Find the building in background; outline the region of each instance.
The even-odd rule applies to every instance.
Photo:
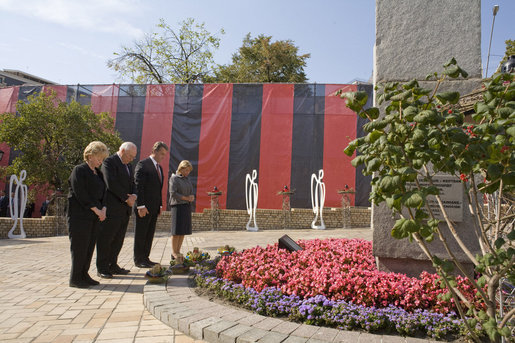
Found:
[[[12,86],[28,86],[32,85],[34,86],[51,85],[55,85],[56,83],[28,73],[17,70],[5,69],[0,71],[0,88]]]

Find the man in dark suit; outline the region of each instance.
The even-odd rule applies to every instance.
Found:
[[[148,268],[154,266],[155,262],[150,261],[149,257],[158,216],[160,214],[162,203],[162,197],[161,192],[164,179],[163,171],[160,165],[168,153],[168,148],[166,144],[162,142],[156,142],[153,147],[151,155],[147,158],[139,161],[135,169],[135,181],[137,193],[137,197],[135,209],[136,215],[135,240],[134,243],[134,262],[137,267],[142,268]]]
[[[131,163],[137,155],[137,148],[135,144],[131,142],[124,142],[120,147],[118,152],[105,159],[102,165],[102,172],[107,189],[106,198],[107,214],[106,219],[102,226],[97,241],[97,268],[98,276],[105,278],[112,278],[114,274],[127,275],[130,271],[119,266],[117,260],[123,244],[130,216],[131,210],[136,200],[135,187]]]

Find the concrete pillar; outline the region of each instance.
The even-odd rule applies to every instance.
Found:
[[[443,70],[443,64],[455,57],[460,67],[470,74],[467,80],[460,79],[447,82],[440,87],[438,91],[453,90],[459,91],[463,95],[469,93],[480,86],[481,72],[481,0],[376,0],[376,40],[374,50],[374,84],[391,81],[424,80],[429,73]],[[397,240],[391,237],[391,230],[397,218],[392,217],[391,212],[384,203],[372,208],[373,249],[379,269],[388,271],[401,272],[411,276],[417,276],[423,270],[434,272],[431,264],[416,243],[408,240]],[[473,225],[465,198],[463,195],[463,220],[457,223],[460,234],[473,251],[478,251],[478,241],[473,231]],[[441,257],[448,257],[444,249],[436,237],[434,242],[429,246]],[[460,250],[453,238],[447,235],[456,253]],[[430,88],[435,82],[424,82],[420,85]],[[459,259],[466,262],[464,254],[458,253]]]

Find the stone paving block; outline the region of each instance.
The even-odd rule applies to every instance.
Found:
[[[283,341],[287,338],[288,338],[288,335],[286,334],[270,331],[257,341],[259,342],[262,343],[279,343]]]
[[[235,322],[241,319],[242,317],[243,316],[248,314],[250,313],[242,313],[243,311],[233,309],[229,309],[227,312],[223,313],[220,314],[220,317],[225,320],[231,321],[235,321]]]
[[[177,312],[178,311],[183,309],[183,306],[176,304],[168,304],[168,305],[156,307],[154,311],[155,312],[151,312],[155,317],[161,320],[165,318],[167,314],[172,314]]]
[[[314,333],[310,339],[311,342],[311,339],[323,341],[328,342],[332,342],[338,334],[340,330],[324,327],[320,327],[318,331]]]
[[[434,342],[426,339],[425,339],[410,337],[405,337],[405,342],[408,343],[425,343]]]
[[[255,328],[253,328],[246,332],[236,339],[236,343],[247,343],[256,342],[265,335],[271,331]]]
[[[384,343],[399,343],[399,339],[402,338],[403,342],[405,339],[404,337],[389,335],[383,335],[381,339],[381,342]],[[421,341],[427,343],[427,339],[426,341]]]
[[[307,342],[312,343],[326,343],[328,342],[323,340],[312,338],[311,338],[307,340]]]
[[[218,322],[217,322],[205,328],[204,329],[204,334],[203,332],[204,340],[205,340],[209,342],[218,342],[220,333],[224,331],[225,330],[237,325],[237,323],[235,322],[223,320]]]
[[[254,327],[266,330],[270,330],[284,322],[283,320],[275,318],[266,317],[264,320],[259,322],[252,325],[252,327]]]
[[[230,328],[220,333],[218,341],[222,343],[235,343],[237,338],[246,332],[252,329],[250,326],[241,324],[237,324],[237,325]]]
[[[188,335],[189,335],[190,328],[190,324],[203,319],[210,317],[210,315],[209,314],[201,313],[197,313],[193,315],[188,317],[180,318],[178,321],[178,330]]]
[[[271,331],[277,332],[279,333],[288,334],[288,335],[294,331],[299,327],[301,326],[301,324],[287,321],[281,321],[281,323],[271,329]]]
[[[318,331],[319,327],[314,326],[305,324],[301,324],[298,328],[294,330],[291,334],[295,336],[310,338]]]
[[[337,335],[333,341],[335,342],[348,343],[354,343],[358,342],[359,337],[360,333],[356,331],[340,330],[339,331]]]
[[[282,342],[285,343],[304,343],[308,341],[308,338],[303,337],[293,336],[289,335],[287,339]]]
[[[149,312],[153,312],[156,307],[170,304],[169,298],[165,296],[164,297],[154,298],[146,305],[148,306],[146,306],[149,311]]]
[[[178,330],[178,321],[179,319],[191,316],[195,314],[195,312],[191,311],[179,311],[181,312],[171,313],[167,313],[167,317],[166,315],[163,322],[175,329]]]
[[[190,336],[196,339],[203,339],[203,329],[211,325],[220,321],[221,321],[221,319],[217,317],[212,317],[212,316],[190,324]]]
[[[241,317],[239,321],[238,319],[238,323],[245,325],[251,326],[256,323],[263,321],[267,317],[258,314],[254,314],[247,312],[243,311],[239,311],[241,312]]]
[[[381,343],[382,341],[382,336],[379,335],[375,335],[367,333],[360,333],[357,343]]]

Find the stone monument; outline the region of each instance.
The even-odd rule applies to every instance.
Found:
[[[469,76],[467,80],[459,79],[443,83],[438,91],[455,90],[464,95],[480,87],[481,75],[481,0],[421,0],[399,1],[376,0],[376,38],[374,50],[374,85],[384,82],[418,80],[422,87],[432,88],[434,81],[423,81],[429,73],[443,70],[442,66],[454,56],[461,68],[468,72]],[[434,268],[417,244],[406,239],[398,240],[391,237],[391,230],[396,220],[387,206],[383,203],[372,208],[373,251],[378,267],[382,270],[405,273],[410,276],[418,276],[423,269],[434,273]],[[441,175],[438,184],[448,208],[451,212],[461,238],[472,251],[478,251],[479,247],[478,241],[470,229],[473,225],[461,184],[452,183],[447,175]],[[469,262],[450,233],[447,238],[458,257],[464,264]],[[443,258],[447,258],[444,248],[437,238],[430,245],[430,249]]]

